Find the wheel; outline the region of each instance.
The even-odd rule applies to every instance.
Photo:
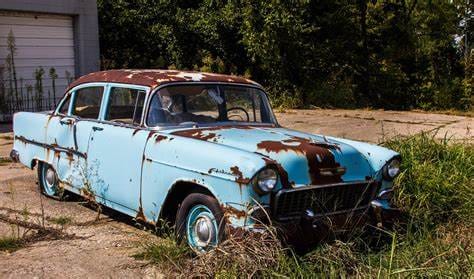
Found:
[[[177,213],[176,221],[177,235],[179,241],[183,241],[185,239],[190,247],[197,253],[203,253],[215,247],[224,239],[225,223],[222,210],[219,205],[216,199],[208,195],[198,193],[194,193],[187,196],[183,201]]]
[[[46,163],[40,162],[38,166],[38,176],[40,189],[43,194],[49,197],[57,199],[61,198],[61,193],[59,185],[59,181],[55,171],[50,165]]]

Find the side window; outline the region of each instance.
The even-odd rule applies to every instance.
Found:
[[[75,92],[75,101],[73,105],[72,115],[78,116],[82,118],[98,119],[104,89],[100,85],[95,87],[89,87],[80,89]]]
[[[68,94],[68,95],[64,101],[62,102],[61,106],[58,110],[58,113],[63,115],[67,115],[68,113],[71,98],[71,94]]]
[[[136,89],[117,87],[112,87],[110,93],[110,98],[108,103],[107,112],[105,119],[106,120],[129,124],[140,124],[144,104],[145,96],[145,91]]]

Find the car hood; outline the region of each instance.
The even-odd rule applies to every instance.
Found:
[[[364,153],[358,150],[352,145],[336,138],[330,138],[323,136],[304,133],[280,127],[252,126],[214,126],[212,127],[176,129],[165,131],[170,134],[197,140],[210,142],[248,152],[259,154],[266,164],[275,166],[279,171],[283,186],[297,187],[307,185],[316,185],[345,182],[367,180],[374,179],[381,166],[374,166]],[[372,146],[376,149],[381,147]]]

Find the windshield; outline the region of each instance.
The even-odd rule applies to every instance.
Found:
[[[193,124],[222,123],[265,123],[274,124],[275,122],[266,96],[262,90],[254,88],[242,86],[200,85],[175,85],[162,88],[157,93],[153,95],[147,117],[147,125],[152,126]]]

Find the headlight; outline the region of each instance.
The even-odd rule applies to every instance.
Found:
[[[400,159],[396,158],[393,158],[389,163],[385,165],[383,171],[383,175],[384,179],[391,181],[392,180],[400,173],[400,163],[401,165]]]
[[[272,191],[275,187],[277,182],[278,176],[276,171],[270,168],[267,168],[262,170],[257,174],[256,179],[254,185],[254,191],[261,195],[266,194]]]

